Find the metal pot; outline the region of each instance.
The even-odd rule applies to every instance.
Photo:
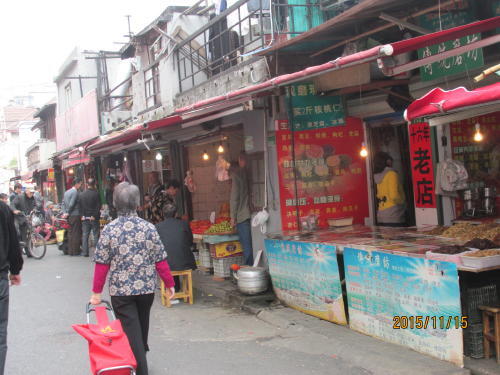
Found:
[[[262,293],[268,289],[269,276],[265,268],[261,267],[243,267],[238,270],[238,272],[234,275],[237,280],[238,288],[242,293],[252,295]]]

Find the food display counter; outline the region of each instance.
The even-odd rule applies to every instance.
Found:
[[[498,260],[500,251],[492,249],[474,250],[462,245],[469,242],[492,247],[500,234],[500,226],[494,222],[471,228],[469,224],[461,224],[448,228],[429,227],[417,228],[402,228],[355,226],[330,230],[322,230],[311,233],[290,232],[283,234],[270,235],[266,241],[266,248],[271,276],[276,294],[284,303],[306,313],[340,324],[347,324],[354,330],[391,342],[397,343],[441,359],[463,366],[464,342],[463,337],[468,325],[475,323],[466,319],[471,306],[466,296],[469,287],[468,283],[483,272],[491,272],[488,277],[490,284],[495,284],[495,292],[492,298],[497,298],[496,286],[500,281],[500,266],[484,262],[484,266],[474,268],[461,263],[461,257],[486,252]]]

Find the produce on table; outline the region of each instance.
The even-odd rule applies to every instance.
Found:
[[[193,234],[202,234],[206,232],[210,227],[212,225],[210,221],[206,220],[194,220],[190,222],[190,227]]]
[[[455,238],[461,241],[465,242],[471,240],[475,238],[482,238],[486,239],[493,240],[500,234],[500,224],[490,223],[477,225],[466,223],[460,223],[452,226],[445,230],[442,234],[442,236],[451,238]]]
[[[229,221],[225,221],[220,223],[214,224],[204,233],[207,234],[213,234],[224,233],[233,232],[234,229]]]
[[[467,255],[467,256],[474,257],[484,257],[500,255],[500,249],[489,249],[491,250],[486,250],[478,251],[468,254]]]
[[[433,235],[437,236],[441,235],[444,231],[448,229],[448,227],[440,226],[436,226],[436,227],[429,231],[422,232],[425,233],[427,235]]]
[[[475,238],[463,244],[466,247],[473,248],[481,250],[491,249],[500,247],[500,245],[499,245],[492,241],[488,239],[484,238]]]
[[[432,250],[433,253],[448,254],[452,255],[454,254],[458,254],[469,250],[468,248],[464,246],[454,245],[449,245],[447,246],[443,246],[436,250]]]
[[[229,222],[231,221],[230,217],[220,217],[216,219],[215,224],[220,224],[218,223],[227,222],[225,221]]]

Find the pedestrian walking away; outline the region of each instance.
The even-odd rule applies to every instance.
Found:
[[[24,193],[17,195],[14,199],[11,204],[11,208],[15,216],[16,226],[17,230],[22,242],[22,246],[27,247],[28,245],[28,225],[29,227],[28,218],[29,216],[36,206],[36,202],[33,193],[33,187],[27,186]],[[30,251],[26,251],[27,256],[31,257]]]
[[[110,273],[109,282],[109,290],[112,305],[117,317],[121,322],[137,361],[137,375],[148,375],[148,368],[146,353],[149,349],[148,342],[150,309],[153,303],[156,286],[156,272],[170,290],[170,298],[174,293],[174,283],[167,260],[167,254],[155,226],[138,217],[137,210],[140,204],[140,193],[138,187],[127,182],[122,182],[116,186],[113,196],[113,202],[118,214],[118,218],[106,226],[102,232],[93,259],[95,263],[94,279],[90,303],[97,306],[101,301],[101,295],[108,272]]]
[[[7,331],[9,303],[9,278],[11,285],[20,285],[21,281],[20,273],[23,264],[23,260],[14,223],[14,218],[13,214],[9,208],[4,202],[0,202],[0,375],[4,374],[5,363],[7,351]]]
[[[97,242],[99,237],[100,227],[100,218],[101,202],[96,187],[95,179],[91,178],[87,180],[88,188],[80,194],[79,201],[81,214],[82,228],[82,248],[83,256],[89,257],[89,238],[92,231],[94,237],[94,241]]]
[[[80,255],[81,249],[80,249],[82,237],[82,227],[79,200],[79,189],[81,188],[82,182],[79,178],[75,178],[73,182],[73,187],[69,189],[64,193],[63,202],[63,211],[70,227],[68,233],[68,255]]]

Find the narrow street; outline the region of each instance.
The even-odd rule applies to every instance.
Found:
[[[150,340],[151,351],[149,355],[150,373],[154,375],[203,373],[208,374],[253,374],[257,373],[290,374],[366,374],[364,370],[352,367],[347,363],[332,356],[309,354],[288,348],[282,343],[288,339],[282,336],[279,329],[243,312],[218,306],[217,301],[211,297],[198,298],[193,306],[180,304],[168,310],[162,306],[158,297],[153,307]],[[85,322],[84,308],[90,291],[92,266],[88,258],[62,256],[55,246],[50,246],[45,258],[40,261],[27,259],[22,274],[23,286],[11,288],[9,332],[9,344],[6,375],[36,374],[45,375],[90,374],[86,342],[72,330],[71,325]]]

